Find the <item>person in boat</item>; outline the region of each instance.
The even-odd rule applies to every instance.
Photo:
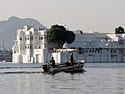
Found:
[[[70,56],[70,62],[72,66],[74,63],[73,51]]]
[[[51,61],[51,66],[54,67],[55,67],[55,61],[53,56],[51,60],[50,63]]]

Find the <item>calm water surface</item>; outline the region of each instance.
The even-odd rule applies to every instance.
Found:
[[[0,68],[0,94],[125,94],[125,64],[122,63],[118,64],[111,64],[113,63],[107,64],[101,64],[97,63],[93,64],[92,63],[88,63],[84,68],[87,72],[81,73],[77,73],[73,74],[61,72],[54,75],[41,73],[41,69],[39,68]]]

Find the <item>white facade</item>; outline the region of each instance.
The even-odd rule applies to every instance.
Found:
[[[95,32],[97,33],[77,33],[76,35],[76,39],[72,44],[68,44],[64,45],[66,49],[67,48],[72,48],[79,49],[79,57],[83,59],[87,62],[94,63],[117,63],[115,62],[121,63],[125,62],[125,34],[106,33],[99,33]]]
[[[17,39],[14,44],[12,49],[13,51],[13,63],[44,63],[50,60],[53,56],[57,64],[58,63],[68,62],[72,50],[74,52],[74,56],[75,60],[85,60],[86,62],[95,63],[117,63],[115,62],[121,63],[125,62],[125,34],[104,33],[84,33],[74,32],[76,36],[76,37],[75,41],[71,44],[64,44],[64,49],[56,49],[54,48],[50,49],[50,47],[47,41],[47,29],[43,30],[38,30],[32,27],[24,26],[24,28],[17,30]]]
[[[15,43],[12,48],[13,52],[13,63],[44,63],[50,60],[52,56],[53,58],[54,56],[54,58],[56,62],[57,63],[61,63],[69,61],[69,59],[70,53],[72,49],[50,49],[48,48],[47,37],[47,29],[43,30],[38,30],[32,27],[26,26],[25,26],[21,29],[17,30],[17,41],[16,39]],[[75,49],[74,51],[74,55],[76,53]]]
[[[16,40],[14,45],[12,49],[13,51],[13,62],[16,63],[39,63],[47,61],[43,58],[47,50],[47,30],[38,30],[32,27],[26,26],[25,26],[21,29],[17,30],[17,40]]]

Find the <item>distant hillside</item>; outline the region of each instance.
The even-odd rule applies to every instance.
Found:
[[[45,28],[41,23],[34,19],[30,18],[25,18],[23,19],[13,16],[11,17],[7,20],[3,21],[0,21],[0,49],[4,43],[4,48],[11,48],[13,44],[15,39],[16,39],[17,29],[19,29],[26,25],[30,26],[34,26],[36,28]]]

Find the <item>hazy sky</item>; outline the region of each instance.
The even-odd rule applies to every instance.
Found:
[[[0,0],[0,19],[1,21],[7,19],[11,16],[15,16],[23,18],[29,18],[27,17],[33,18],[39,21],[44,25],[49,27],[54,24],[58,24],[67,25],[65,26],[69,29],[74,30],[80,29],[84,31],[90,31],[109,32],[113,32],[114,28],[118,27],[120,25],[124,27],[125,25],[125,0]]]

